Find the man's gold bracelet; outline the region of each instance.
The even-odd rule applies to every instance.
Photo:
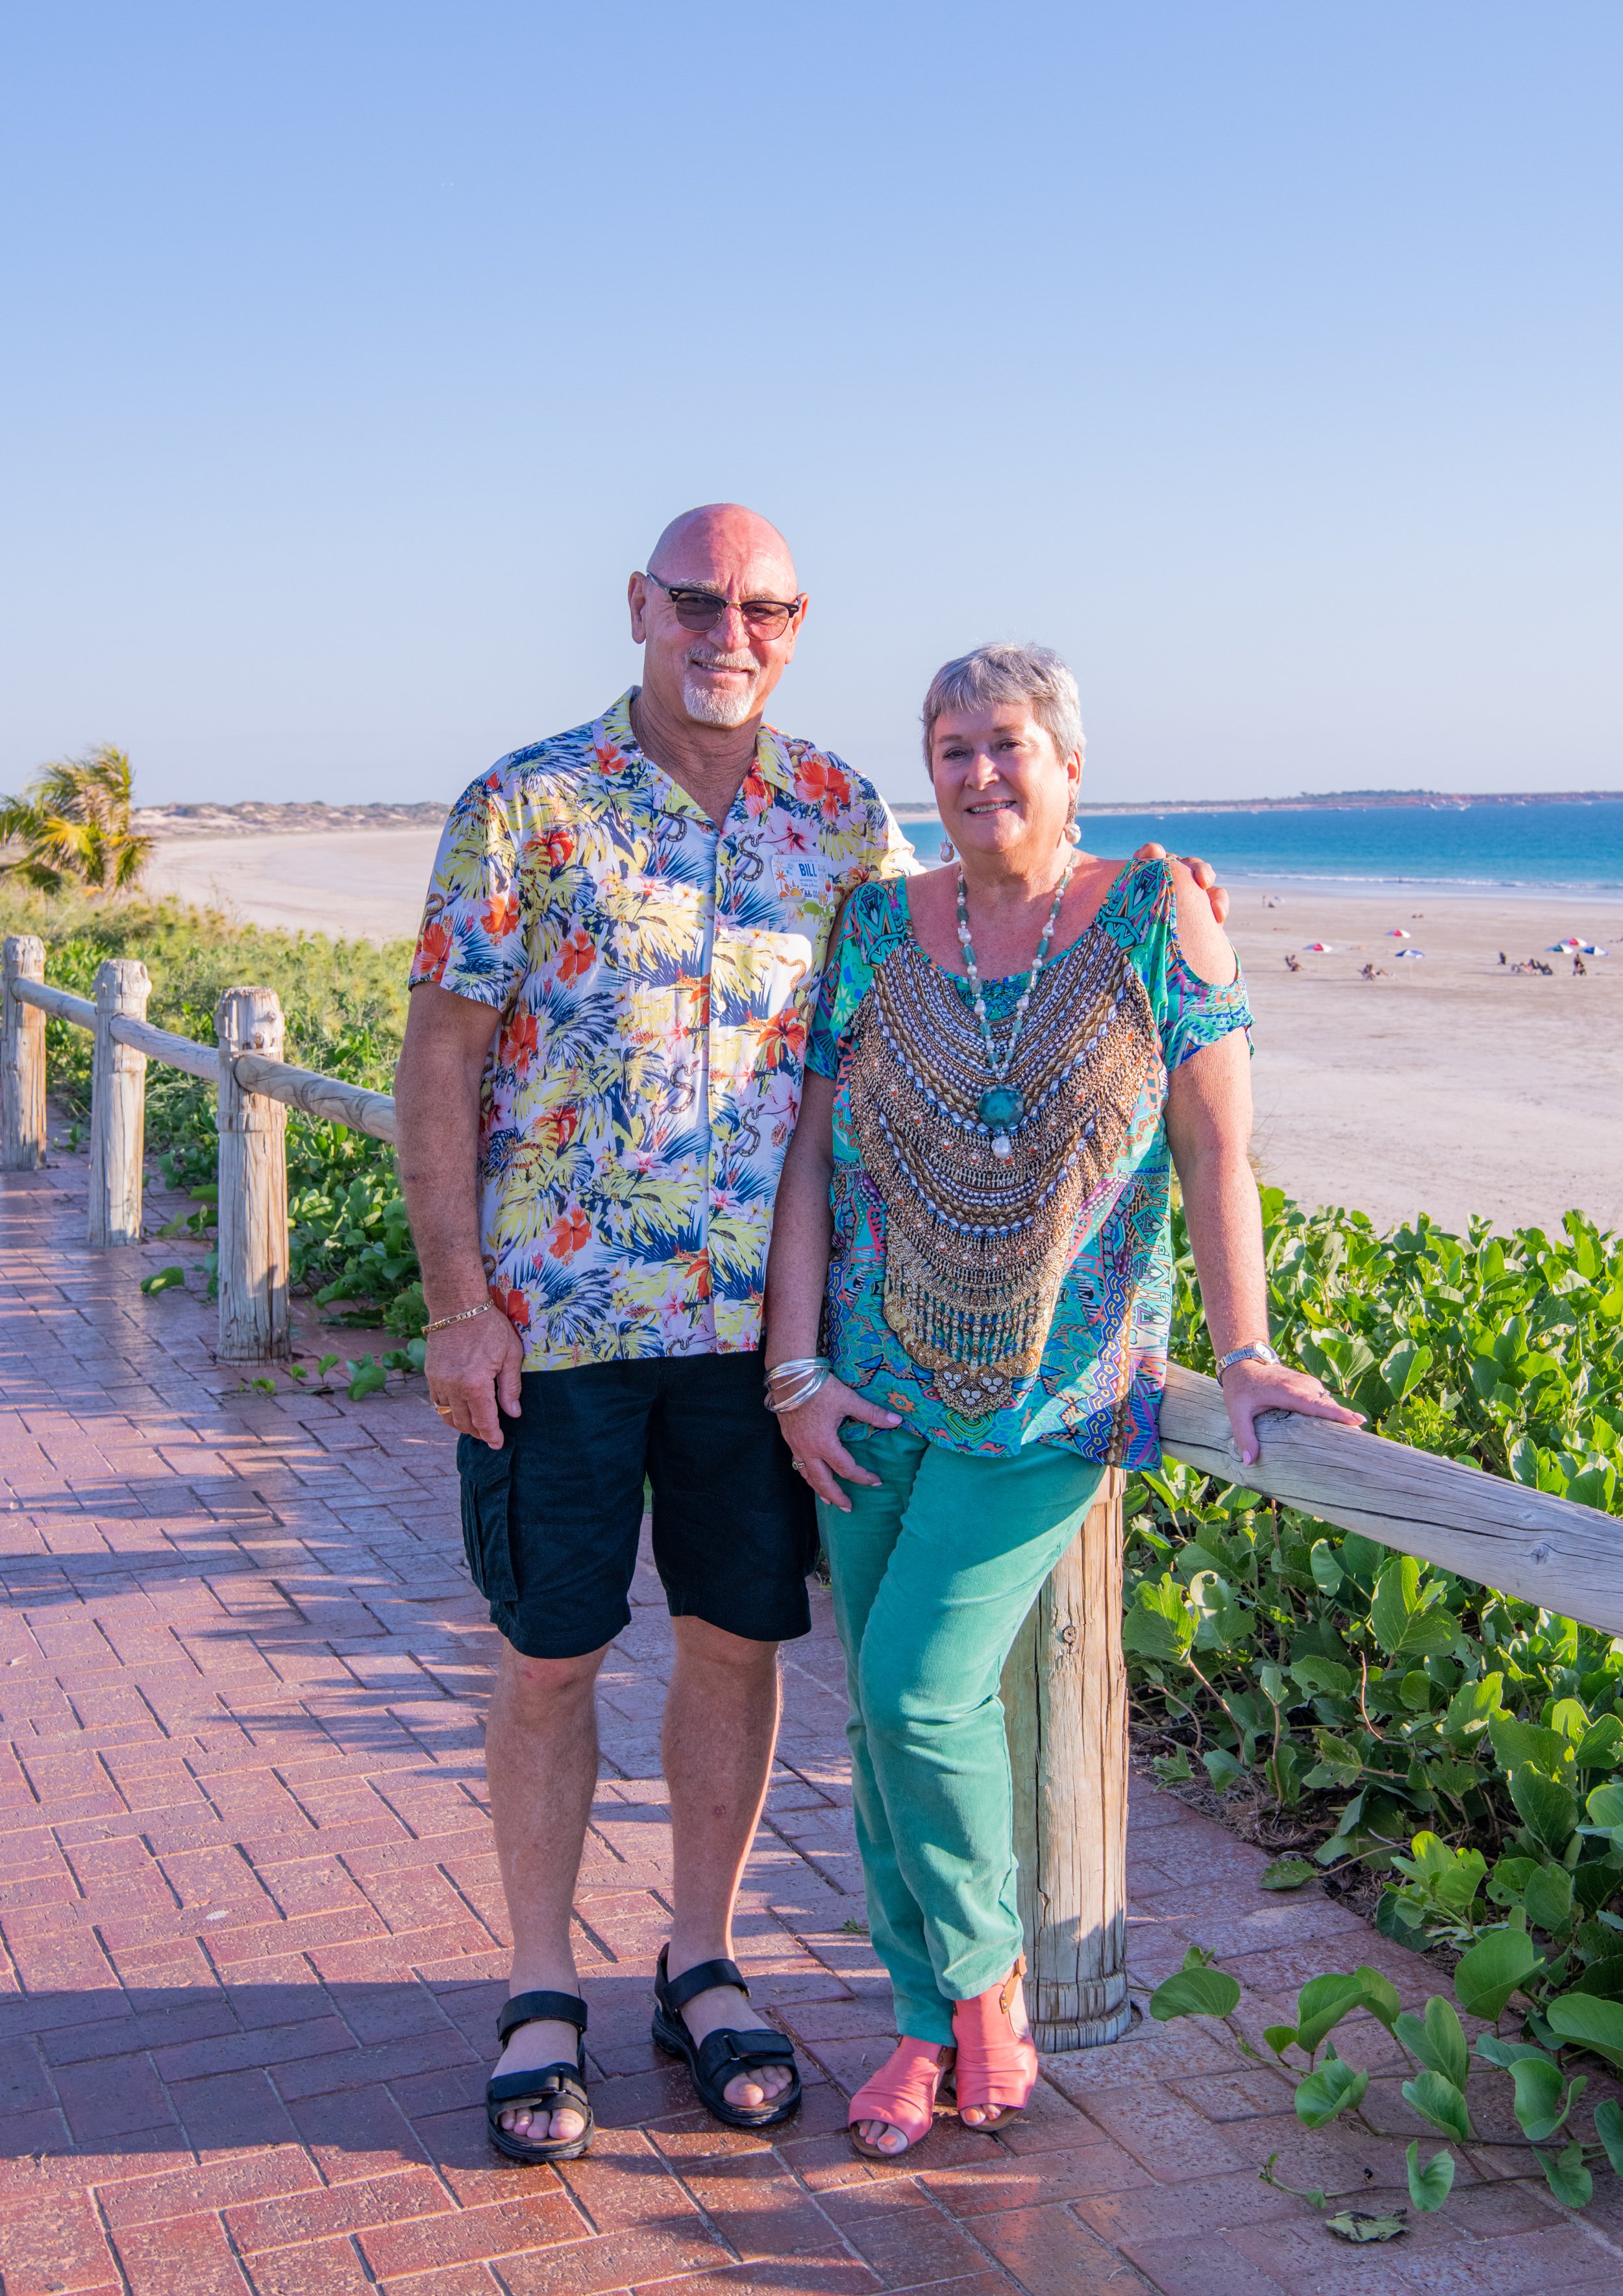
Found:
[[[465,1310],[429,1322],[424,1327],[424,1337],[448,1327],[494,1311],[494,1302],[487,1301]]]

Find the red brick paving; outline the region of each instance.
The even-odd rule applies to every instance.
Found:
[[[1351,2189],[1401,2174],[1401,2142],[1299,2128],[1284,2083],[1244,2060],[1222,2028],[1143,2026],[1116,2047],[1050,2060],[1029,2114],[991,2139],[945,2120],[905,2169],[858,2163],[841,2136],[845,2097],[889,2042],[885,1991],[867,1943],[848,1810],[840,1665],[823,1601],[814,1636],[789,1650],[781,1758],[742,1906],[738,1948],[761,2006],[798,2039],[807,2082],[805,2109],[775,2145],[714,2127],[647,2034],[650,1967],[668,1920],[668,1833],[655,1747],[669,1630],[651,1576],[602,1678],[604,1770],[578,1913],[600,2135],[591,2157],[553,2172],[505,2164],[486,2144],[480,2101],[504,1978],[502,1905],[482,1799],[480,1717],[493,1637],[461,1565],[452,1447],[416,1384],[356,1405],[291,1389],[264,1397],[214,1365],[193,1249],[169,1242],[94,1255],[84,1247],[83,1164],[66,1159],[0,1184],[0,1549],[10,1605],[0,1616],[0,2265],[11,2296],[619,2296],[654,2287],[678,2296],[850,2296],[929,2289],[934,2296],[1348,2296],[1601,2291],[1623,2284],[1622,2213],[1609,2198],[1579,2221],[1528,2184],[1475,2190],[1380,2254],[1339,2248],[1308,2209],[1257,2179],[1271,2150],[1287,2180]],[[1285,1900],[1259,1890],[1261,1857],[1171,1799],[1137,1787],[1133,1818],[1133,1974],[1151,1987],[1197,1939],[1275,1997],[1322,1967],[1377,1960],[1416,1998],[1422,1972],[1323,1896]],[[179,1258],[194,1267],[187,1291],[143,1299],[140,1276]],[[1368,2019],[1348,2051],[1389,2074],[1389,2045]],[[1286,2005],[1248,1992],[1242,2018],[1258,2029]],[[1381,2111],[1407,2136],[1406,2112],[1382,2080]]]

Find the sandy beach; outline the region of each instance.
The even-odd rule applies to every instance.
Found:
[[[221,910],[238,921],[377,942],[414,934],[439,832],[437,825],[332,832],[245,833],[160,839],[143,880],[148,892]]]
[[[1266,908],[1266,888],[1237,887],[1229,927],[1244,966],[1256,1017],[1254,1156],[1264,1177],[1306,1201],[1361,1208],[1383,1226],[1422,1210],[1458,1228],[1475,1212],[1504,1226],[1553,1225],[1573,1205],[1607,1226],[1623,1224],[1623,904],[1588,900],[1400,894],[1355,898],[1282,888]],[[1590,961],[1584,979],[1545,947],[1572,933],[1619,952]],[[1517,975],[1496,962],[1502,949],[1512,965],[1537,952],[1554,976]],[[1305,953],[1316,939],[1332,945],[1326,956]],[[1414,936],[1406,943],[1385,937],[1398,924]],[[1386,979],[1362,980],[1366,963],[1384,971]],[[1423,950],[1422,960],[1396,958],[1403,947]],[[1285,952],[1298,955],[1300,972],[1287,970]]]
[[[1361,1208],[1383,1226],[1422,1210],[1455,1227],[1480,1213],[1500,1226],[1555,1225],[1570,1205],[1610,1226],[1623,1224],[1623,903],[1575,898],[1440,896],[1411,888],[1366,896],[1249,884],[1235,888],[1230,926],[1247,973],[1257,1018],[1255,1157],[1262,1175],[1305,1201]],[[268,925],[380,940],[414,932],[437,836],[431,828],[414,826],[302,834],[244,834],[161,840],[148,873],[149,888]],[[1591,961],[1585,979],[1545,947],[1571,933],[1619,951]],[[1512,964],[1536,953],[1554,967],[1553,978],[1514,973],[1496,962],[1502,949]],[[1330,944],[1328,955],[1305,953],[1314,939]],[[1398,924],[1414,937],[1406,943],[1386,937]],[[1401,947],[1424,951],[1422,959],[1395,957]],[[1387,977],[1361,979],[1366,963]]]

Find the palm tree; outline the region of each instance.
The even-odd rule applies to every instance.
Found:
[[[96,892],[119,891],[135,882],[152,849],[152,839],[131,832],[132,770],[127,753],[102,743],[77,759],[53,762],[41,769],[20,797],[0,797],[0,842],[16,840],[26,849],[20,857],[0,861],[0,873],[13,873],[41,890],[56,890],[70,879]]]

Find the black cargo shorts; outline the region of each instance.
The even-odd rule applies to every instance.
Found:
[[[811,1625],[806,1583],[818,1548],[814,1501],[764,1400],[763,1352],[756,1350],[594,1365],[522,1374],[520,1416],[503,1415],[501,1449],[463,1434],[457,1444],[464,1542],[470,1571],[503,1636],[522,1654],[540,1659],[582,1656],[611,1641],[627,1624],[646,1479],[652,1488],[652,1552],[672,1616],[694,1616],[742,1638],[775,1642],[804,1636]]]

